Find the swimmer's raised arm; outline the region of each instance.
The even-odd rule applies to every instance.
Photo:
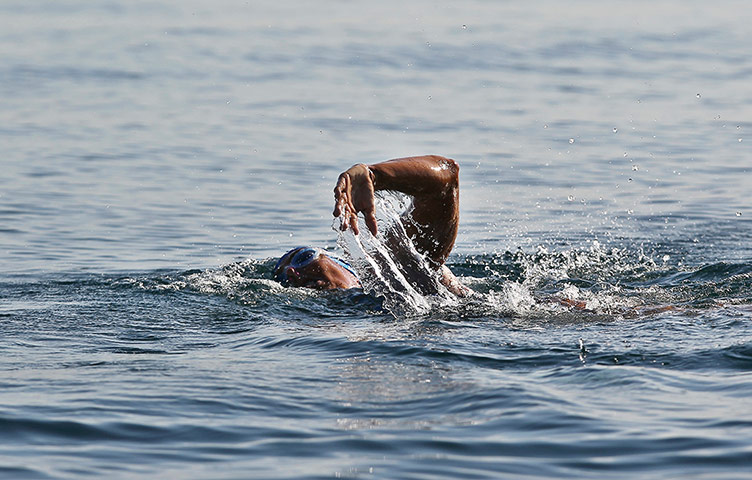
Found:
[[[400,158],[383,162],[369,166],[375,177],[375,184],[376,190],[393,190],[401,192],[417,197],[424,195],[432,195],[450,193],[451,188],[457,188],[459,167],[454,160],[439,156],[429,155],[424,156]]]
[[[431,155],[396,159],[372,165],[357,164],[341,174],[334,190],[335,198],[334,217],[343,216],[342,230],[350,228],[358,235],[357,213],[362,212],[369,230],[375,235],[377,231],[374,196],[375,190],[389,190],[398,191],[414,197],[414,206],[410,222],[404,222],[408,233],[414,238],[416,248],[440,265],[444,263],[454,245],[457,233],[459,217],[458,197],[459,185],[459,167],[455,161],[444,157]]]

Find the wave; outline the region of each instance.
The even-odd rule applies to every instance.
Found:
[[[154,292],[187,292],[225,297],[262,315],[327,318],[368,313],[388,314],[395,318],[428,317],[455,319],[471,319],[507,317],[565,321],[581,319],[598,320],[651,315],[666,312],[692,313],[702,309],[749,305],[752,301],[752,262],[687,264],[686,257],[668,255],[665,248],[652,251],[645,244],[615,247],[593,240],[585,247],[555,250],[540,246],[533,252],[494,252],[478,255],[453,255],[448,262],[449,268],[475,293],[466,299],[458,299],[442,285],[427,259],[417,252],[399,219],[412,207],[408,196],[392,192],[377,192],[376,215],[380,234],[372,236],[361,219],[360,235],[340,230],[341,219],[335,219],[333,227],[338,233],[338,244],[359,274],[363,288],[346,291],[320,292],[308,289],[284,287],[270,277],[277,259],[248,259],[211,269],[121,278],[115,284],[136,287]]]
[[[210,269],[160,274],[147,274],[112,279],[112,285],[161,293],[180,292],[224,297],[261,314],[302,317],[308,314],[321,318],[369,314],[386,314],[395,318],[406,319],[414,316],[460,320],[503,317],[548,320],[589,319],[595,321],[606,319],[636,317],[667,312],[693,314],[715,308],[736,308],[740,314],[747,314],[752,300],[752,263],[735,263],[719,262],[696,266],[678,265],[635,249],[607,247],[593,241],[590,248],[551,252],[541,246],[535,253],[509,252],[451,257],[448,264],[463,283],[475,292],[469,299],[457,299],[446,292],[440,295],[424,295],[414,288],[400,290],[382,276],[368,277],[363,274],[365,289],[324,292],[303,288],[284,287],[270,278],[276,259],[249,259]],[[362,271],[363,263],[353,262]]]

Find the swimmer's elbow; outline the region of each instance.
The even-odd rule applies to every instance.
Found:
[[[448,183],[453,187],[457,187],[459,184],[459,173],[460,167],[458,163],[453,159],[445,158],[446,167],[449,174],[449,179]]]
[[[435,186],[443,190],[447,188],[453,190],[457,188],[459,184],[459,164],[453,159],[436,155],[431,155],[426,157],[431,159],[432,167],[430,169],[434,171],[433,178],[440,183]]]

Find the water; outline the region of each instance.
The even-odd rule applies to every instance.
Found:
[[[356,235],[352,229],[343,229],[344,216],[335,217],[332,227],[338,234],[338,243],[342,248],[348,261],[357,272],[364,294],[381,299],[383,309],[397,318],[428,314],[433,307],[453,307],[458,305],[459,299],[441,284],[431,261],[419,252],[414,245],[400,217],[410,216],[413,207],[411,197],[400,192],[384,191],[375,191],[374,196],[374,214],[377,224],[377,235],[372,235],[362,215],[358,219],[360,233]]]
[[[0,5],[0,316],[4,324],[0,363],[0,478],[43,478],[748,478],[752,477],[752,210],[749,203],[752,94],[747,10],[744,2],[508,3],[475,0],[447,6],[426,2],[279,4],[233,1],[10,2]],[[298,243],[337,249],[337,234],[331,230],[332,191],[337,175],[351,164],[425,153],[450,156],[461,164],[461,226],[450,266],[479,295],[452,305],[431,305],[423,314],[392,315],[378,298],[355,292],[319,293],[282,287],[267,278],[277,256]],[[586,302],[584,311],[559,304],[561,298]]]

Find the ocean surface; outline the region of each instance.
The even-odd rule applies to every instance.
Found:
[[[343,2],[5,0],[0,8],[0,479],[314,479],[337,478],[386,479],[752,479],[752,60],[749,5],[742,1],[526,2]],[[448,265],[477,294],[467,300],[432,302],[427,309],[395,308],[381,298],[358,290],[325,292],[280,287],[269,275],[279,254],[305,243],[341,252],[332,216],[334,180],[351,164],[428,153],[452,157],[461,165],[461,231]]]

